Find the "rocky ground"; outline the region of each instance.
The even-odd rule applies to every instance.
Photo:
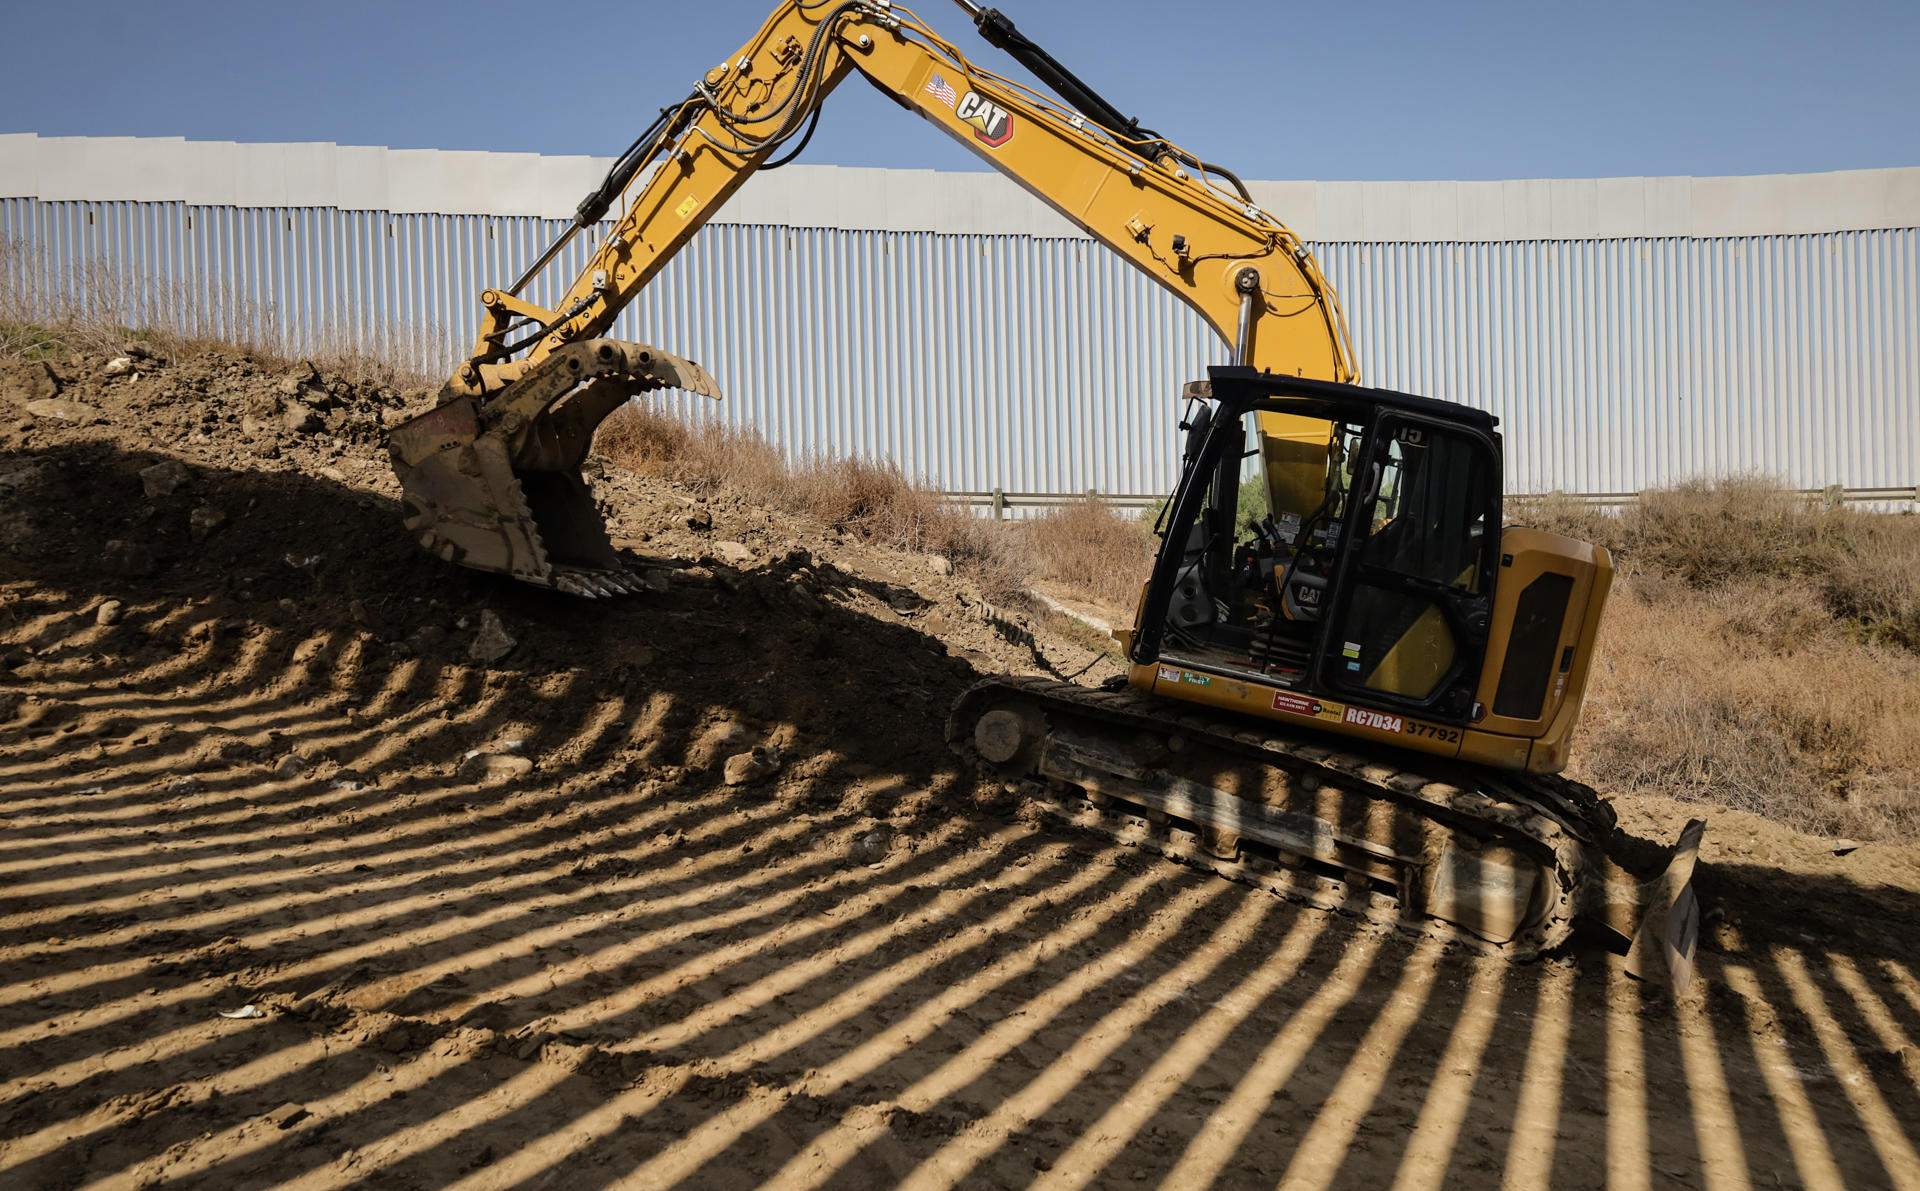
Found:
[[[1713,813],[1701,885],[1715,907],[1702,984],[1676,1002],[1629,979],[1614,958],[1590,949],[1519,967],[1390,937],[1029,818],[959,771],[941,741],[946,704],[977,676],[1006,671],[1100,678],[1114,671],[1081,630],[991,604],[928,558],[872,549],[828,530],[604,469],[595,482],[619,537],[657,579],[651,595],[592,605],[451,569],[420,555],[401,529],[381,434],[422,398],[213,353],[170,360],[134,352],[13,367],[0,376],[0,1176],[9,1185],[689,1185],[939,1183],[1759,1185],[1920,1185],[1918,862],[1912,846],[1874,843],[1846,852],[1748,815]],[[1628,828],[1664,841],[1695,808],[1645,798],[1616,800]]]

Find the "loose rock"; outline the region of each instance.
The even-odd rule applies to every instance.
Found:
[[[944,556],[935,555],[928,558],[929,569],[936,575],[943,576],[951,576],[954,572],[954,566],[951,560]]]
[[[105,376],[112,377],[124,375],[132,372],[135,367],[135,362],[131,357],[122,355],[112,358],[105,365],[103,371]]]
[[[500,661],[513,651],[517,644],[516,640],[508,634],[502,621],[491,609],[481,612],[479,627],[469,649],[469,657],[484,664],[490,664]]]
[[[215,506],[203,504],[195,507],[189,515],[189,528],[191,536],[197,541],[204,540],[228,521],[226,514]]]
[[[122,601],[110,599],[102,602],[96,610],[95,617],[96,624],[102,626],[111,626],[119,623],[124,616],[124,605]]]
[[[749,547],[736,541],[724,541],[713,544],[713,554],[724,562],[736,567],[745,567],[755,559],[755,552]]]
[[[110,540],[102,547],[101,558],[106,569],[114,573],[129,577],[144,577],[152,575],[158,570],[159,556],[152,546],[143,542],[129,542],[122,540]]]
[[[742,786],[758,781],[777,773],[780,767],[777,757],[771,750],[763,747],[757,747],[752,750],[734,755],[725,762],[723,773],[725,783],[730,786]]]
[[[265,1119],[283,1131],[310,1117],[310,1113],[303,1105],[287,1103],[267,1114]]]
[[[168,497],[192,480],[192,472],[179,460],[166,460],[141,469],[139,473],[146,497],[151,500]]]
[[[891,846],[891,833],[885,829],[875,828],[856,837],[851,848],[852,859],[857,863],[864,864],[878,863],[886,858]]]
[[[310,362],[301,361],[281,379],[278,386],[281,392],[291,396],[296,396],[317,379],[317,374]]]
[[[0,373],[0,392],[12,399],[24,403],[51,400],[57,397],[61,387],[59,379],[45,362],[36,361],[15,366]]]
[[[26,411],[34,417],[87,425],[102,420],[103,416],[99,409],[81,402],[57,398],[29,401],[26,406]]]
[[[475,752],[467,755],[458,769],[458,775],[463,779],[493,782],[524,776],[532,772],[534,765],[529,758],[506,753],[487,753]]]
[[[283,423],[288,430],[300,434],[309,434],[318,431],[323,425],[322,419],[312,408],[298,401],[289,403],[282,414]]]

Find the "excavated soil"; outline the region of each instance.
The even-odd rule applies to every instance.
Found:
[[[1113,664],[1028,614],[994,609],[965,580],[826,530],[609,471],[597,481],[620,539],[647,563],[660,590],[621,602],[584,603],[447,568],[419,554],[401,529],[379,442],[407,399],[214,354],[173,361],[73,359],[0,377],[0,1183],[12,1186],[726,1186],[827,1183],[1664,1186],[1919,1185],[1920,865],[1910,844],[1845,850],[1742,814],[1712,813],[1701,883],[1711,907],[1702,983],[1676,1000],[1637,983],[1595,949],[1513,966],[1387,935],[1026,817],[958,770],[941,741],[946,704],[977,676],[1004,670],[1103,678]],[[1616,804],[1631,831],[1664,841],[1698,808],[1641,798]]]

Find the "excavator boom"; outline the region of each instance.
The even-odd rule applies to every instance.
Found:
[[[1338,302],[1299,238],[1248,199],[1236,177],[1127,119],[994,11],[965,4],[984,33],[1086,109],[1077,111],[973,63],[906,9],[881,0],[787,1],[738,51],[703,77],[688,97],[665,110],[582,203],[568,231],[512,286],[486,290],[473,349],[442,388],[440,402],[465,412],[436,414],[396,435],[393,457],[407,499],[409,525],[428,549],[454,562],[584,594],[625,583],[577,471],[597,422],[580,411],[610,412],[627,395],[670,384],[717,398],[720,392],[703,370],[659,347],[635,349],[697,382],[680,385],[660,373],[596,372],[594,401],[571,396],[586,379],[573,348],[604,336],[619,314],[748,178],[798,147],[835,86],[855,73],[1011,177],[1204,316],[1239,362],[1290,375],[1349,381],[1355,373]],[[1316,487],[1325,466],[1325,443],[1277,419],[1264,429],[1275,495]],[[532,280],[573,236],[598,235],[589,262],[553,308],[524,296]],[[604,233],[600,220],[630,190],[625,208]]]

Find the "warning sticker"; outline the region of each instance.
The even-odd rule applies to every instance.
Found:
[[[1271,705],[1275,710],[1319,718],[1323,720],[1336,721],[1341,720],[1341,708],[1337,705],[1329,705],[1319,699],[1298,692],[1281,690],[1274,692]]]
[[[1273,709],[1302,715],[1318,715],[1322,710],[1322,704],[1317,700],[1305,695],[1289,691],[1275,691],[1272,703]]]

